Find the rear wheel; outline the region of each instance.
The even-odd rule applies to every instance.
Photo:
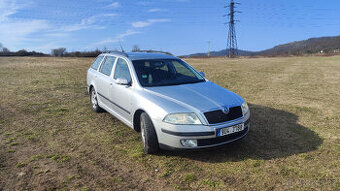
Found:
[[[154,127],[150,118],[146,113],[142,113],[140,119],[141,135],[143,143],[143,148],[145,153],[149,154],[156,153],[159,151],[159,145],[156,133]]]
[[[91,107],[92,105],[92,110],[98,113],[103,111],[103,110],[98,104],[97,93],[94,88],[91,88],[90,95]]]

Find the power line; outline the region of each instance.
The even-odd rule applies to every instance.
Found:
[[[208,52],[207,56],[210,57],[210,47],[211,41],[207,41],[208,45]]]

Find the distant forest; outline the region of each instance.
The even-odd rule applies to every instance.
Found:
[[[66,48],[60,48],[52,49],[50,54],[41,53],[41,52],[32,51],[28,51],[24,49],[14,52],[5,47],[0,43],[0,56],[26,56],[43,57],[41,56],[50,57],[50,56],[57,57],[97,57],[99,54],[107,52],[118,52],[118,50],[112,50],[114,51],[106,50],[106,47],[103,51],[98,49],[91,51],[81,51],[67,52]],[[138,45],[135,45],[131,51],[134,52],[139,52],[158,53],[162,53],[170,55],[174,55],[169,52],[153,50],[141,50]]]
[[[91,51],[82,51],[68,52],[67,53],[66,48],[62,48],[52,49],[50,54],[41,53],[41,52],[32,51],[28,51],[24,49],[17,51],[14,52],[9,50],[8,48],[2,46],[1,42],[0,45],[0,56],[33,56],[37,57],[46,56],[65,57],[95,57],[102,53],[103,52],[98,49]]]

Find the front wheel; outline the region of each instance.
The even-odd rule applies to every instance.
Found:
[[[143,148],[145,153],[149,154],[156,153],[159,151],[159,145],[156,133],[154,127],[150,118],[146,113],[142,113],[140,119],[141,134],[143,143]]]
[[[98,104],[97,93],[94,88],[91,88],[90,95],[91,107],[92,105],[92,110],[98,113],[103,111],[103,110]]]

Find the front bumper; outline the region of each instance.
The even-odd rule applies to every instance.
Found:
[[[227,123],[218,125],[210,126],[199,125],[199,126],[183,126],[164,127],[157,131],[158,139],[160,144],[160,148],[168,150],[185,149],[199,149],[213,147],[233,142],[237,140],[241,139],[246,136],[249,131],[250,127],[250,116],[249,112],[243,117]],[[238,132],[223,136],[217,136],[217,130],[223,128],[236,125],[244,122],[244,130]],[[197,147],[184,147],[180,141],[184,139],[197,139]]]

